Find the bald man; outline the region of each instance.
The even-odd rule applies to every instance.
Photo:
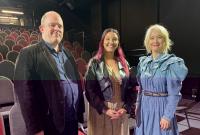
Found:
[[[15,70],[14,83],[15,91],[19,101],[23,117],[26,124],[27,132],[28,135],[78,135],[78,122],[83,122],[84,103],[82,93],[82,89],[79,76],[75,62],[73,56],[66,50],[62,47],[61,42],[63,35],[64,28],[63,21],[61,17],[57,12],[53,11],[49,11],[43,15],[41,20],[41,24],[39,28],[42,35],[42,41],[37,44],[34,44],[22,49],[17,59],[16,64]]]

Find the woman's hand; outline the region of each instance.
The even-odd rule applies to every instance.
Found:
[[[161,129],[164,130],[169,128],[170,126],[170,121],[167,120],[163,118],[161,118],[160,125]]]
[[[117,112],[119,113],[119,117],[120,116],[124,115],[127,111],[123,108],[119,109]]]
[[[117,111],[111,109],[107,109],[105,113],[107,115],[112,119],[117,119],[121,116],[120,115]]]

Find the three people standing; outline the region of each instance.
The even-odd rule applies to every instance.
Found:
[[[96,54],[90,61],[88,65],[88,70],[85,76],[86,82],[85,86],[86,96],[89,102],[88,135],[129,135],[128,117],[127,113],[130,113],[134,104],[134,94],[133,89],[138,83],[140,87],[137,98],[136,105],[136,126],[135,135],[179,135],[175,114],[176,107],[181,97],[180,93],[182,82],[186,76],[188,71],[182,58],[177,57],[173,54],[168,53],[172,45],[167,28],[157,24],[149,27],[146,33],[144,43],[148,55],[140,58],[137,70],[137,81],[130,71],[130,67],[120,46],[120,37],[117,30],[110,28],[105,30],[99,43],[99,48]],[[49,11],[42,16],[40,30],[42,34],[42,41],[37,44],[22,49],[16,63],[14,82],[15,91],[17,95],[25,122],[27,127],[28,135],[66,135],[64,134],[74,135],[78,135],[78,123],[83,121],[84,104],[81,85],[78,71],[74,59],[70,52],[62,47],[61,42],[63,35],[64,28],[62,19],[59,14],[53,11]]]

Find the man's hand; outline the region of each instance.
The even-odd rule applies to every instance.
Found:
[[[39,132],[34,135],[44,135],[44,131],[43,130]]]

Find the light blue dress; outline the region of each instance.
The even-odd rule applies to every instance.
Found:
[[[151,56],[145,56],[141,57],[138,66],[138,70],[137,77],[141,90],[149,91],[154,92],[161,92],[168,93],[168,96],[162,97],[145,96],[144,94],[138,94],[137,101],[136,123],[136,127],[135,134],[138,135],[179,135],[176,119],[174,115],[176,110],[176,107],[181,97],[180,91],[182,86],[182,82],[185,78],[188,72],[188,70],[184,63],[183,59],[179,58],[172,54],[160,54],[154,61]],[[162,117],[170,121],[170,128],[166,130],[162,130],[160,127],[160,121]]]

